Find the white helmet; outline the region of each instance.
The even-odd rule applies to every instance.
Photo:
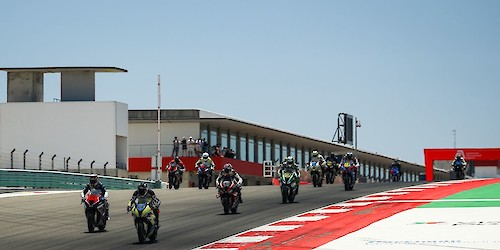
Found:
[[[209,155],[207,152],[204,152],[202,155],[203,158],[206,159],[210,156]]]

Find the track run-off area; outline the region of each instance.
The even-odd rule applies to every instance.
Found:
[[[342,184],[324,185],[320,188],[315,188],[310,185],[302,185],[295,203],[282,205],[278,186],[245,186],[243,190],[243,202],[235,215],[224,215],[220,202],[215,196],[215,188],[204,189],[188,188],[177,190],[154,190],[161,200],[160,227],[157,242],[139,245],[131,216],[126,213],[126,205],[133,190],[124,191],[110,190],[110,219],[105,232],[87,234],[85,217],[78,192],[54,193],[43,195],[44,191],[38,191],[36,195],[23,192],[0,194],[0,208],[3,214],[0,220],[0,241],[4,249],[191,249],[338,249],[446,249],[455,248],[478,249],[500,249],[500,243],[495,236],[500,234],[500,180],[493,179],[426,183],[357,183],[352,191],[344,191]]]

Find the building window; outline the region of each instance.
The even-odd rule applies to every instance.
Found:
[[[226,148],[228,147],[227,143],[228,139],[228,134],[224,132],[222,132],[221,135],[221,148],[222,150],[225,146]]]
[[[273,161],[280,160],[281,160],[280,157],[280,146],[279,144],[275,144],[275,159],[273,159]]]
[[[215,146],[217,143],[217,131],[210,131],[210,141],[211,145],[209,146]]]
[[[262,163],[264,160],[264,156],[263,158],[264,152],[264,142],[262,140],[258,140],[258,154],[257,152],[258,159],[258,163]]]
[[[268,161],[272,160],[271,157],[271,143],[267,142],[265,144],[266,155],[266,159],[264,160]]]
[[[200,133],[200,138],[204,139],[202,138],[208,139],[208,130],[206,129],[202,129]]]
[[[283,159],[280,160],[283,161],[288,155],[287,150],[287,146],[282,146],[282,157]]]
[[[255,153],[255,147],[254,140],[253,138],[249,138],[248,141],[249,142],[248,145],[248,161],[253,162],[255,161],[255,157],[254,159]]]
[[[247,160],[246,157],[246,149],[247,151],[246,144],[246,137],[240,137],[240,153],[239,151],[240,160],[246,161]]]
[[[237,147],[237,136],[233,134],[231,134],[230,137],[230,144],[229,148],[233,150],[234,151],[236,151]],[[234,152],[237,153],[239,152]]]
[[[303,168],[302,157],[302,151],[303,150],[299,149],[297,151],[297,159],[295,159],[300,168]]]

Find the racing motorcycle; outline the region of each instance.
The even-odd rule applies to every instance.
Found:
[[[238,191],[236,188],[237,186],[235,182],[231,180],[227,179],[220,181],[218,188],[218,192],[217,197],[220,197],[222,205],[223,205],[224,214],[228,214],[230,212],[234,214],[238,211],[237,210],[239,203]]]
[[[282,203],[287,203],[287,201],[291,203],[293,202],[298,190],[297,180],[299,177],[295,171],[291,168],[285,168],[281,170],[280,181],[280,186],[282,197]]]
[[[453,164],[453,170],[456,174],[456,178],[459,180],[465,179],[465,166],[463,166],[462,162],[458,161],[454,161]]]
[[[332,161],[329,161],[329,159],[326,163],[325,174],[326,180],[326,184],[333,184],[336,176],[337,174],[337,164]]]
[[[394,182],[398,182],[400,178],[400,173],[398,168],[396,167],[392,167],[389,172],[391,177],[391,180]]]
[[[345,191],[353,190],[353,187],[355,183],[355,166],[350,162],[345,162],[344,164],[340,166],[340,169],[342,178],[344,185]]]
[[[150,197],[137,197],[131,204],[130,210],[134,219],[134,223],[136,228],[139,242],[142,243],[148,238],[152,242],[156,241],[158,226],[157,228],[157,224],[156,217],[153,211],[155,207],[159,207],[154,200],[153,202]]]
[[[173,189],[171,188],[174,187],[174,189],[179,189],[180,185],[181,182],[182,184],[182,177],[183,171],[181,170],[176,166],[171,163],[169,167],[169,174],[168,176],[169,180],[169,184],[168,182],[169,189]]]
[[[212,169],[210,165],[210,164],[207,163],[197,164],[198,173],[197,171],[198,179],[198,188],[201,189],[203,188],[208,189],[209,186],[211,182],[212,176]]]
[[[316,187],[321,187],[322,185],[323,178],[322,175],[322,169],[319,163],[315,161],[311,161],[309,165],[309,170],[312,178],[313,186]]]
[[[85,213],[87,220],[88,232],[94,232],[96,226],[100,231],[105,231],[106,223],[108,218],[106,208],[105,200],[102,199],[100,191],[96,189],[91,189],[85,196],[83,202]]]

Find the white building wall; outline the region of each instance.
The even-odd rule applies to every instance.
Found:
[[[149,156],[156,155],[157,147],[157,123],[133,122],[129,122],[129,136],[128,140],[129,144],[129,154],[131,157],[136,156]],[[170,156],[172,152],[172,142],[176,135],[180,141],[185,136],[187,140],[191,136],[196,140],[200,135],[200,126],[198,122],[161,122],[161,154],[165,156]]]
[[[23,152],[28,149],[26,165],[26,169],[35,169],[39,167],[39,157],[42,152],[43,169],[51,169],[51,158],[55,155],[55,169],[63,169],[65,160],[69,157],[68,165],[70,169],[77,167],[77,162],[81,159],[81,168],[89,168],[92,161],[95,161],[93,168],[103,168],[104,164],[108,162],[107,168],[115,168],[117,161],[122,164],[127,162],[127,155],[122,153],[117,157],[117,147],[124,148],[116,145],[127,143],[128,129],[128,104],[113,102],[65,102],[43,103],[0,103],[0,163],[2,168],[10,166],[10,153],[15,147],[15,167],[23,168]],[[117,143],[117,137],[121,135],[122,139]]]

